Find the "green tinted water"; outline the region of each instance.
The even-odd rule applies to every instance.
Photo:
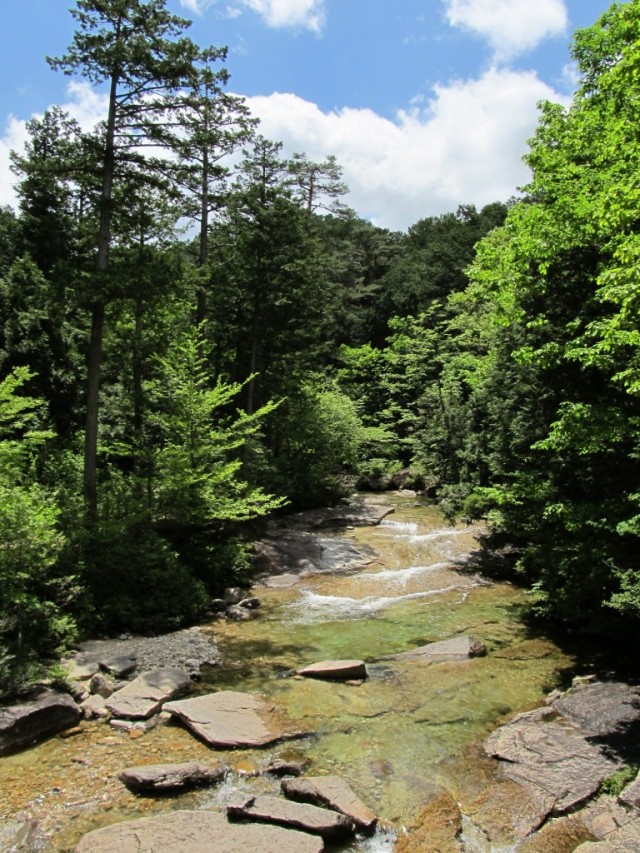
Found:
[[[256,590],[262,601],[259,618],[249,623],[216,622],[211,627],[223,651],[225,664],[201,690],[235,689],[272,696],[312,737],[270,749],[220,753],[234,770],[221,790],[195,792],[168,800],[133,797],[116,779],[118,771],[131,764],[208,759],[212,753],[176,725],[163,726],[134,741],[99,724],[88,725],[82,735],[66,741],[57,738],[18,755],[0,760],[0,784],[6,813],[39,818],[53,835],[52,850],[70,849],[89,828],[126,817],[176,808],[220,807],[230,790],[238,786],[276,792],[277,781],[247,776],[275,756],[286,756],[293,751],[310,759],[312,774],[339,774],[396,831],[413,822],[437,784],[455,791],[460,766],[455,760],[468,745],[488,732],[505,713],[539,702],[572,663],[550,641],[530,636],[520,620],[525,594],[509,584],[492,584],[453,564],[473,548],[477,529],[446,527],[436,510],[411,498],[396,497],[396,512],[379,526],[337,533],[374,548],[378,556],[365,570],[352,574],[304,578],[293,588]],[[414,659],[389,660],[385,657],[419,645],[461,634],[473,634],[487,646],[488,656],[467,661],[428,664]],[[321,659],[365,659],[370,677],[363,684],[353,685],[293,677],[295,669]],[[378,837],[368,849],[391,849],[388,838]]]

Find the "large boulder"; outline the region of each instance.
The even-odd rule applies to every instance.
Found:
[[[281,740],[299,736],[301,732],[295,730],[293,723],[275,704],[255,695],[232,691],[220,691],[220,692],[168,703],[164,706],[164,710],[181,720],[190,730],[210,746],[223,748],[246,747],[258,747]]]
[[[189,676],[183,669],[172,667],[157,669],[144,673],[111,696],[105,703],[106,707],[114,716],[129,719],[145,719],[158,712],[166,701],[189,691],[193,685]]]
[[[361,801],[345,781],[336,776],[324,776],[295,779],[284,779],[281,784],[282,791],[288,798],[300,802],[306,802],[326,807],[342,814],[349,818],[360,831],[371,832],[375,827],[378,819],[375,813]]]
[[[213,784],[221,780],[226,772],[226,767],[221,763],[214,765],[206,765],[192,762],[177,764],[160,764],[136,766],[127,768],[119,774],[119,778],[128,788],[136,792],[145,792],[150,793],[177,790]]]
[[[604,779],[621,766],[621,762],[599,744],[595,743],[576,727],[546,708],[517,715],[512,721],[493,732],[484,744],[487,755],[500,760],[503,776],[529,790],[544,802],[547,814],[562,814],[593,796]]]
[[[30,701],[17,705],[0,708],[0,756],[28,746],[39,740],[57,734],[63,730],[77,725],[81,714],[80,709],[69,695],[50,689],[43,689],[34,695]]]
[[[312,805],[292,802],[271,796],[253,796],[240,793],[227,803],[227,815],[231,818],[274,824],[298,829],[318,835],[327,840],[346,838],[355,834],[354,824],[347,817],[334,811]]]
[[[363,679],[367,678],[367,670],[364,662],[360,660],[328,660],[317,662],[297,670],[297,674],[306,677],[330,680],[340,680]]]
[[[216,812],[198,811],[177,811],[159,816],[123,822],[92,831],[82,838],[76,848],[76,853],[166,853],[256,853],[320,853],[325,848],[320,837],[297,831],[274,826],[229,823],[224,815]]]
[[[614,742],[618,736],[624,737],[631,726],[640,724],[640,687],[622,682],[610,681],[580,682],[570,690],[560,696],[553,699],[552,705],[558,713],[575,725],[579,726],[590,734],[607,738],[611,746],[615,746]]]
[[[415,659],[427,662],[437,662],[463,660],[484,655],[486,654],[486,647],[476,638],[469,636],[462,636],[427,644],[386,658],[389,659]]]

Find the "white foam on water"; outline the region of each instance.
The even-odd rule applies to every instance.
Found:
[[[369,596],[359,599],[348,597],[322,595],[304,589],[299,599],[288,606],[289,621],[294,624],[305,624],[363,618],[373,615],[389,606],[401,601],[416,600],[430,597],[448,592],[457,588],[456,584],[442,588],[397,596]]]
[[[405,585],[411,579],[417,576],[424,575],[450,566],[450,562],[439,562],[434,564],[413,566],[402,569],[389,569],[376,572],[361,572],[356,577],[357,580],[362,579],[369,581],[377,581],[401,585]]]
[[[356,844],[355,849],[364,853],[391,853],[395,848],[395,844],[397,840],[397,835],[393,830],[385,828],[377,827],[374,835],[364,839],[360,839]]]

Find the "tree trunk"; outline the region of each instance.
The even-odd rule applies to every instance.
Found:
[[[90,521],[97,520],[98,511],[97,474],[97,461],[100,377],[102,357],[108,261],[110,244],[111,202],[115,163],[114,141],[115,135],[116,99],[119,74],[115,70],[111,78],[109,108],[105,146],[103,181],[100,203],[100,217],[97,264],[97,293],[94,298],[91,314],[91,334],[88,361],[88,385],[84,453],[84,492],[86,513]]]

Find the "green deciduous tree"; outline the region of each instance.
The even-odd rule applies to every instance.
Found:
[[[10,690],[28,673],[28,667],[41,656],[52,657],[73,638],[75,626],[68,606],[77,590],[74,577],[61,577],[53,570],[65,540],[58,526],[59,509],[54,496],[40,485],[33,476],[37,450],[51,434],[37,428],[41,401],[22,395],[21,391],[32,376],[27,368],[17,368],[0,382],[0,693]]]
[[[571,620],[593,621],[603,602],[637,615],[640,611],[639,563],[635,539],[639,528],[640,418],[638,371],[640,348],[638,266],[640,255],[637,176],[640,163],[639,113],[635,90],[640,55],[640,3],[616,4],[591,28],[577,34],[573,52],[583,79],[570,109],[545,103],[527,160],[534,174],[525,199],[511,210],[503,230],[483,243],[473,268],[474,288],[491,307],[495,321],[495,340],[490,352],[493,374],[502,376],[506,412],[517,399],[532,416],[528,427],[520,418],[502,424],[502,447],[519,447],[519,453],[511,453],[512,468],[494,466],[492,486],[483,495],[495,508],[496,528],[521,546],[520,567],[537,589],[540,610]]]

